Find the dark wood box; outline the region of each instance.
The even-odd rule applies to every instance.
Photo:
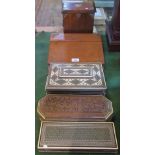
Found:
[[[71,62],[80,62],[99,62],[103,64],[104,64],[104,53],[102,45],[102,40],[100,35],[98,34],[71,34],[67,33],[69,34],[57,33],[59,34],[51,34],[50,39],[50,43],[48,55],[48,64],[50,64],[52,62],[62,63]]]
[[[40,152],[80,152],[78,153],[86,152],[93,153],[91,152],[116,153],[118,149],[118,147],[117,140],[115,130],[114,123],[110,122],[61,122],[43,121],[41,124],[39,137],[38,144],[38,148]]]
[[[63,2],[62,5],[63,22],[64,30],[65,33],[92,33],[93,31],[94,19],[94,15],[96,11],[95,4],[92,2]]]
[[[100,121],[104,122],[105,121],[109,121],[112,117],[113,111],[112,102],[104,96],[100,95],[67,95],[55,94],[57,95],[52,94],[48,94],[39,100],[37,110],[41,120],[46,121],[73,121],[77,122],[82,121]]]
[[[47,93],[65,93],[73,94],[74,92],[77,94],[95,94],[93,95],[103,94],[103,96],[106,92],[106,88],[107,89],[104,75],[103,68],[101,63],[51,63],[49,69],[49,74],[47,78],[45,89]]]

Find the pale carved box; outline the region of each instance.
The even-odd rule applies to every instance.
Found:
[[[38,148],[40,152],[97,152],[116,153],[118,149],[118,147],[117,140],[115,130],[114,123],[110,122],[61,122],[43,121],[41,124],[39,137],[38,144]]]
[[[109,121],[112,117],[113,111],[112,102],[104,96],[100,95],[67,95],[55,94],[57,95],[52,94],[48,94],[39,100],[37,110],[41,120],[46,121],[94,121]]]
[[[88,94],[105,94],[105,92],[107,88],[104,75],[103,68],[101,63],[51,63],[49,67],[49,74],[47,78],[45,89],[47,93],[69,93]]]

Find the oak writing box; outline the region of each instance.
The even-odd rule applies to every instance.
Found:
[[[48,54],[48,64],[50,64],[52,62],[62,63],[65,62],[99,62],[103,64],[104,64],[104,53],[102,45],[102,40],[100,35],[98,34],[67,34],[59,33],[57,34],[51,34],[50,38],[50,42]]]

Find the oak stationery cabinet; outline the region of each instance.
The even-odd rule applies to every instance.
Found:
[[[64,2],[62,3],[62,7],[63,21],[64,33],[92,33],[93,31],[94,20],[94,16],[96,11],[95,4],[92,2]]]

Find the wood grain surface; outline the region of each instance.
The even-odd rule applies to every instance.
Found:
[[[102,62],[100,63],[104,64],[104,56],[103,51],[101,38],[99,35],[95,34],[57,34],[55,35],[51,35],[50,39],[50,43],[48,57],[48,64],[50,64],[52,62],[71,62],[72,58],[79,58],[79,61],[82,62]]]
[[[63,20],[64,32],[67,33],[92,33],[93,31],[94,20],[94,16],[96,9],[94,5],[94,3],[79,3],[65,2],[67,3],[63,3],[62,10],[63,16]]]
[[[62,7],[61,0],[35,0],[35,25],[36,27],[51,26],[49,27],[54,26],[62,26],[62,12],[61,14]]]
[[[62,9],[63,9],[62,12],[65,13],[94,13],[95,11],[95,7],[93,3],[85,2],[80,3],[78,2],[73,2],[75,3],[71,2],[63,2]]]

